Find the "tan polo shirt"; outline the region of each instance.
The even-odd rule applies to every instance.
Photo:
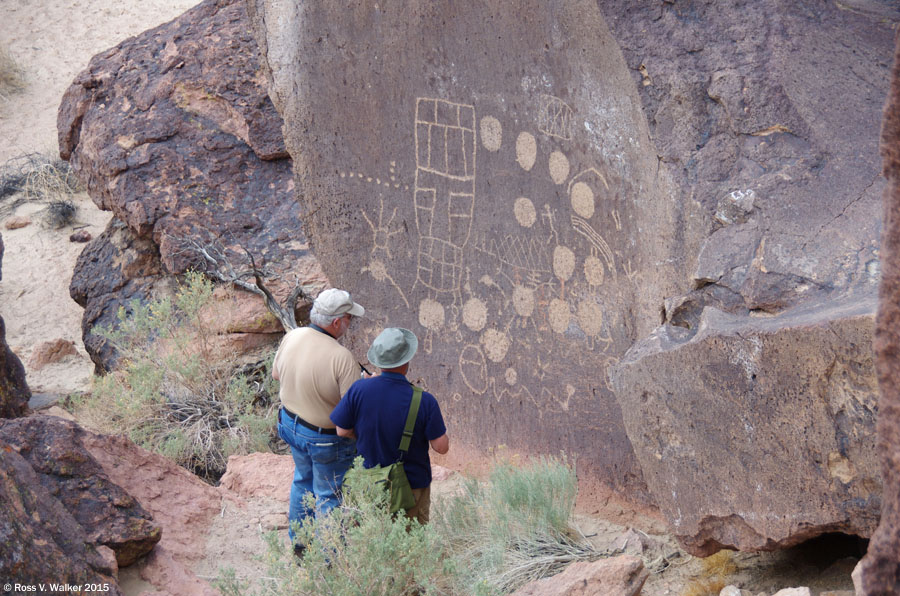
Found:
[[[353,383],[360,378],[360,368],[352,353],[331,336],[309,327],[292,329],[284,337],[274,359],[273,368],[280,381],[280,398],[283,406],[306,421],[322,428],[335,428],[329,417],[334,408]]]

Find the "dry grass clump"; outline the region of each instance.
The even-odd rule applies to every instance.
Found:
[[[11,55],[5,46],[0,46],[0,99],[7,99],[9,95],[21,91],[25,85],[24,72]]]
[[[701,560],[701,569],[700,576],[692,580],[681,592],[679,596],[718,596],[722,589],[729,584],[728,578],[737,572],[738,568],[734,561],[734,553],[729,550],[723,550]]]
[[[10,214],[20,205],[31,202],[43,203],[47,205],[43,212],[44,219],[48,226],[58,228],[71,224],[75,217],[77,210],[70,197],[83,189],[69,164],[59,158],[37,153],[28,153],[9,160],[0,169],[0,218]]]

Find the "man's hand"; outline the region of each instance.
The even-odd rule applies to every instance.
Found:
[[[346,438],[350,438],[355,439],[357,438],[355,434],[354,429],[346,429],[336,426],[336,431],[338,436]]]

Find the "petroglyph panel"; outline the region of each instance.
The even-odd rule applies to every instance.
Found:
[[[639,253],[663,220],[650,207],[658,199],[657,161],[627,67],[610,39],[595,3],[580,0],[522,5],[535,18],[524,26],[501,1],[456,4],[402,2],[386,10],[368,4],[344,19],[315,21],[330,11],[315,3],[303,4],[303,27],[322,54],[302,61],[309,75],[301,86],[304,119],[297,160],[297,184],[316,251],[333,284],[349,288],[368,309],[360,330],[347,338],[358,355],[385,324],[407,327],[418,333],[421,347],[412,369],[440,399],[459,439],[487,449],[500,443],[530,451],[566,449],[591,463],[587,466],[613,485],[641,485],[617,406],[606,382],[606,368],[632,344],[641,307],[634,272],[650,258]],[[544,46],[547,31],[567,31],[568,43]],[[496,23],[517,33],[500,39],[486,31],[484,23]],[[659,301],[654,298],[650,316],[656,320]]]

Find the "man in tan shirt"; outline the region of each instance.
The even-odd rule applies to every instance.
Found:
[[[329,289],[320,293],[314,302],[310,315],[311,326],[291,330],[283,339],[274,359],[272,372],[273,378],[280,381],[281,407],[278,424],[279,436],[290,446],[295,466],[290,496],[289,519],[291,525],[302,522],[307,516],[327,514],[338,502],[339,491],[343,478],[356,456],[356,441],[351,438],[338,437],[329,416],[346,391],[360,376],[361,366],[349,350],[337,342],[347,331],[353,316],[364,316],[365,309],[353,301],[348,291]],[[315,511],[303,501],[308,492],[315,496]],[[304,546],[295,544],[295,552],[301,553]],[[293,543],[294,531],[292,526],[288,531]]]

